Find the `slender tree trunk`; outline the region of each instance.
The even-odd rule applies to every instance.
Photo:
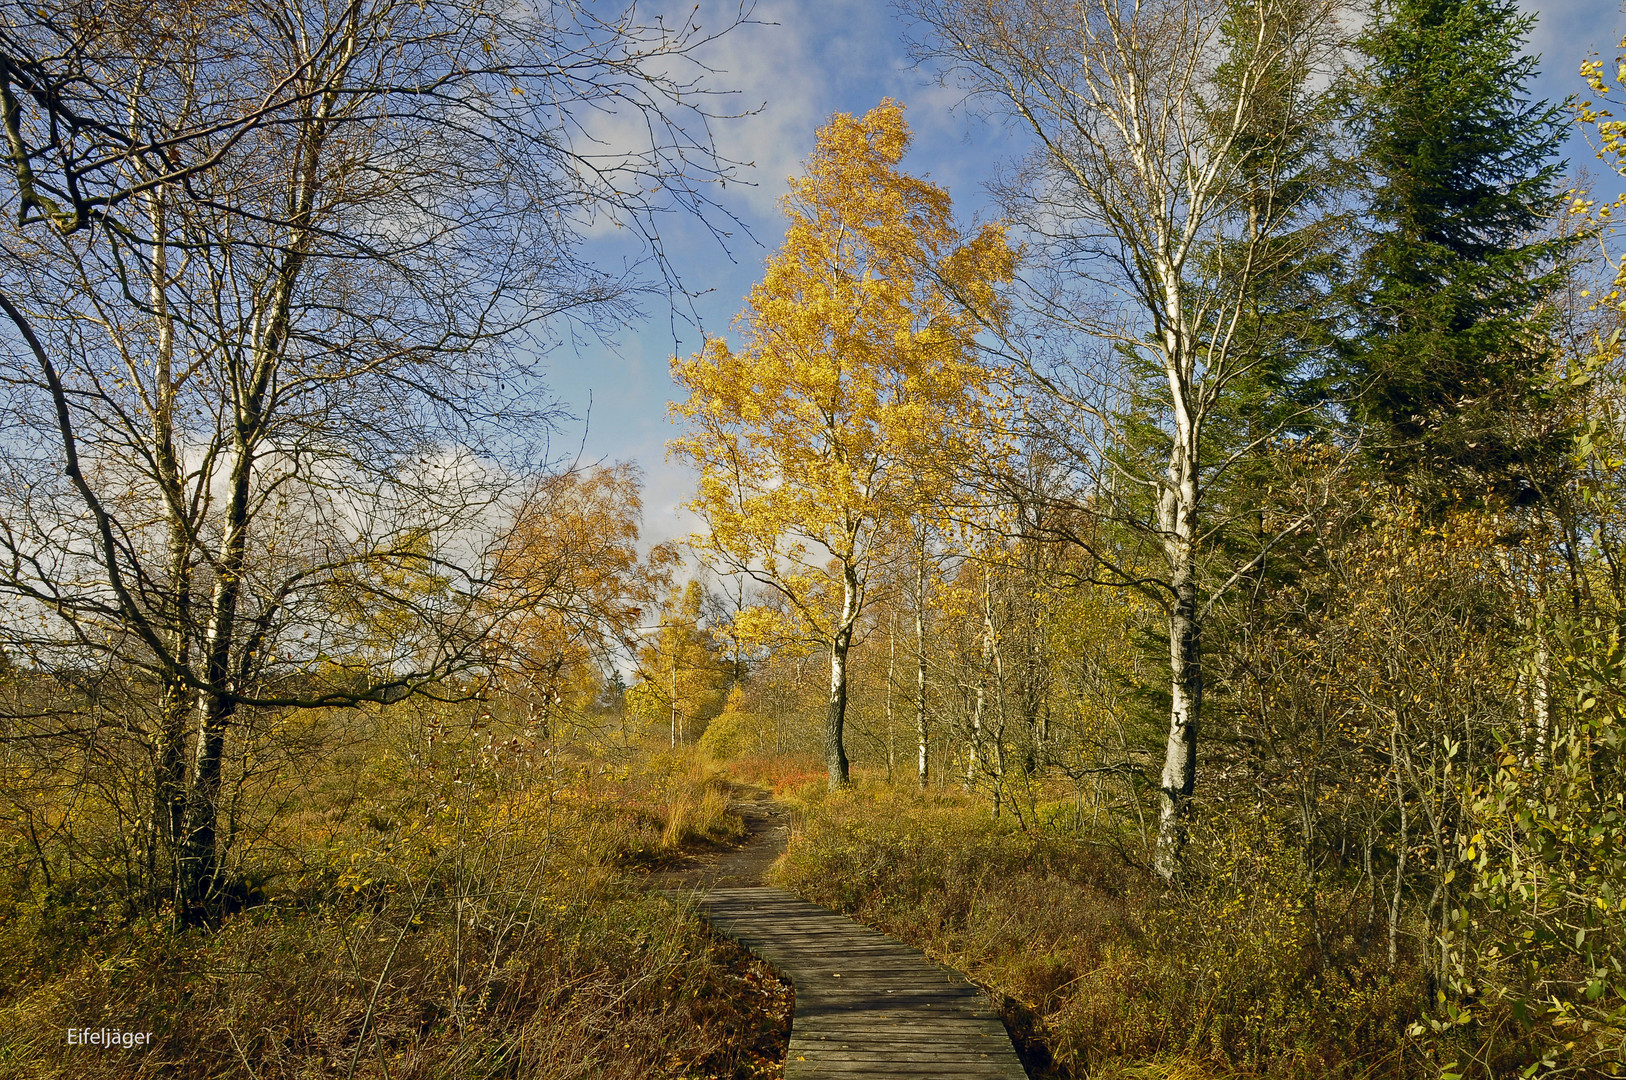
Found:
[[[192,539],[184,492],[184,479],[175,447],[174,319],[168,309],[167,218],[162,188],[153,190],[145,199],[153,245],[149,284],[149,300],[157,329],[151,404],[151,431],[157,476],[162,488],[167,525],[167,610],[162,628],[174,663],[160,674],[158,724],[153,747],[154,776],[152,818],[148,830],[145,872],[149,888],[157,892],[158,852],[162,846],[173,860],[178,856],[184,828],[186,793],[184,776],[186,728],[193,696],[183,678],[192,649],[191,608]],[[179,882],[171,879],[167,890],[173,900]]]
[[[1391,971],[1396,967],[1398,952],[1398,926],[1409,843],[1408,826],[1408,810],[1404,793],[1404,780],[1401,774],[1397,731],[1399,722],[1398,715],[1391,731],[1391,760],[1392,780],[1400,817],[1399,832],[1396,842],[1396,854],[1395,881],[1389,908],[1387,954],[1388,967]]]
[[[929,783],[929,734],[926,705],[926,675],[924,642],[925,624],[924,611],[926,570],[925,565],[924,532],[922,528],[920,545],[917,551],[915,613],[915,652],[916,670],[914,704],[918,745],[918,779],[920,790],[925,791]]]
[[[1003,740],[1007,724],[1007,696],[1002,654],[992,618],[991,599],[991,570],[985,570],[985,583],[983,593],[984,621],[984,645],[985,667],[987,659],[992,658],[995,678],[994,687],[996,698],[995,722],[992,743],[992,759],[994,779],[993,812],[996,817],[1001,813],[1006,778]]]
[[[246,554],[252,449],[240,436],[237,446],[231,486],[225,513],[224,532],[203,655],[206,688],[200,692],[192,777],[187,799],[180,871],[180,907],[182,920],[192,924],[206,920],[210,900],[216,888],[220,855],[217,844],[217,825],[223,768],[226,730],[236,713],[236,701],[230,687],[232,675],[231,657]]]
[[[893,782],[895,765],[895,734],[893,704],[893,696],[896,662],[896,612],[889,616],[887,683],[885,697],[885,717],[887,736],[887,769],[886,778],[889,785]]]
[[[849,784],[849,763],[844,746],[844,724],[848,693],[847,680],[847,658],[858,610],[859,592],[856,571],[850,566],[843,566],[843,605],[840,620],[831,641],[831,678],[825,736],[825,748],[830,790],[835,791]]]
[[[1362,939],[1363,948],[1370,940],[1374,929],[1379,886],[1372,863],[1372,854],[1374,843],[1373,830],[1368,826],[1363,841],[1363,872],[1367,880],[1368,890],[1368,910],[1365,932]]]
[[[1159,499],[1159,517],[1164,533],[1173,597],[1168,616],[1171,703],[1170,724],[1161,779],[1159,826],[1154,867],[1165,880],[1171,881],[1179,874],[1186,837],[1186,817],[1195,786],[1197,751],[1202,693],[1201,630],[1195,560],[1197,485],[1195,457],[1177,440],[1169,469],[1168,484]]]
[[[158,881],[157,851],[162,847],[172,861],[179,858],[184,836],[186,811],[185,756],[186,726],[194,697],[177,672],[166,671],[161,678],[158,728],[153,749],[154,773],[153,804],[146,872],[156,893]],[[170,569],[177,588],[173,600],[179,618],[169,643],[178,664],[185,665],[192,646],[186,623],[189,618],[189,588],[186,546],[174,544],[172,531]],[[172,873],[167,891],[170,899],[175,899],[180,887],[178,879]],[[178,563],[182,577],[178,579],[174,576]],[[155,902],[161,902],[160,894],[154,897]]]
[[[986,692],[984,683],[979,672],[971,721],[966,771],[963,786],[968,793],[973,787],[976,775],[980,767],[980,754],[982,731],[982,724]]]
[[[286,340],[293,288],[303,262],[297,250],[284,263],[262,311],[250,354],[252,360],[234,385],[235,431],[229,489],[221,519],[221,545],[214,568],[216,580],[203,650],[205,689],[200,693],[193,773],[188,793],[180,873],[180,913],[187,922],[207,920],[223,854],[216,840],[226,733],[238,709],[232,661],[252,513],[252,478],[259,441],[262,436],[267,396]]]
[[[970,743],[964,789],[971,791],[981,766],[981,752],[987,693],[986,680],[990,643],[986,632],[981,641],[975,698],[970,731]]]
[[[1545,766],[1549,758],[1551,739],[1550,704],[1551,661],[1546,634],[1544,603],[1538,598],[1536,608],[1536,620],[1538,643],[1533,665],[1532,709],[1534,745],[1533,752],[1536,763],[1541,767]]]

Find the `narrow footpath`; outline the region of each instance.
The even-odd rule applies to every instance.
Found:
[[[739,794],[755,796],[739,805],[750,833],[745,846],[721,856],[701,858],[660,877],[670,891],[693,890],[699,911],[718,930],[759,956],[794,985],[795,1005],[784,1080],[867,1077],[1024,1080],[1026,1075],[1003,1024],[985,995],[957,973],[934,963],[915,948],[763,883],[765,873],[785,847],[788,834],[785,812],[764,793],[741,789]]]

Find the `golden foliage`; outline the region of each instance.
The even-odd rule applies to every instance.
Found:
[[[1580,74],[1598,100],[1584,100],[1574,104],[1577,119],[1582,128],[1587,128],[1597,157],[1617,173],[1626,176],[1626,121],[1616,120],[1607,106],[1626,94],[1626,53],[1617,57],[1613,81],[1606,77],[1603,61],[1595,56],[1581,65]],[[1587,197],[1587,192],[1573,189],[1569,194],[1571,215],[1584,217],[1601,238],[1615,233],[1621,213],[1626,210],[1626,194],[1604,203]],[[1601,301],[1626,312],[1626,258],[1620,258],[1611,253],[1604,241],[1604,256],[1616,270],[1609,292]],[[1620,47],[1626,51],[1626,39],[1622,39]]]
[[[998,225],[965,239],[955,230],[948,192],[897,168],[911,140],[901,106],[887,100],[861,118],[839,113],[820,131],[805,175],[791,181],[786,238],[737,322],[746,340],[737,350],[718,337],[688,360],[673,359],[673,376],[689,395],[673,412],[688,428],[671,448],[700,471],[699,495],[689,504],[709,526],[693,540],[702,553],[734,568],[752,568],[790,600],[790,614],[822,642],[832,639],[847,612],[830,575],[833,567],[863,575],[882,547],[884,532],[918,509],[945,499],[958,471],[988,457],[996,374],[976,361],[975,337],[984,323],[1004,317],[998,287],[1012,277],[1015,257]],[[771,635],[776,620],[763,614],[753,633]]]
[[[636,467],[624,463],[613,467],[557,474],[540,480],[521,510],[499,556],[499,574],[508,594],[526,600],[504,629],[509,666],[521,689],[540,702],[544,714],[584,709],[597,694],[608,653],[631,642],[642,617],[668,583],[677,557],[672,545],[657,545],[645,556],[638,551],[641,508],[640,480]]]

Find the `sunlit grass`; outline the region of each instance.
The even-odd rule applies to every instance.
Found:
[[[1198,832],[1193,849],[1194,871],[1184,886],[1173,890],[1117,853],[1133,849],[1133,838],[1075,831],[1071,816],[1057,817],[1067,828],[1021,827],[1011,814],[994,819],[985,803],[951,791],[922,793],[869,780],[833,796],[809,786],[796,801],[790,851],[775,872],[778,884],[903,939],[994,991],[1031,1064],[1049,1076],[1205,1080],[1240,1078],[1410,1077],[1435,1073],[1449,1045],[1424,1046],[1405,1032],[1421,1012],[1428,992],[1419,966],[1406,961],[1390,972],[1358,898],[1340,881],[1309,881],[1280,831],[1256,822],[1225,833]]]
[[[0,925],[0,1075],[35,1078],[214,1077],[527,1078],[742,1078],[779,1074],[787,991],[758,960],[708,932],[686,904],[641,886],[643,872],[695,850],[729,843],[744,833],[724,779],[697,754],[623,747],[613,753],[558,745],[524,762],[496,759],[478,730],[460,739],[440,733],[430,751],[383,742],[302,777],[241,867],[259,883],[246,908],[226,917],[217,929],[175,933],[164,917],[102,917],[101,904],[34,886],[4,896],[7,917]],[[152,1046],[139,1050],[68,1047],[65,1033],[71,1026],[152,1032]]]

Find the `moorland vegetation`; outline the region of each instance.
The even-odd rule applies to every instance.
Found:
[[[677,455],[698,474],[689,547],[642,543],[638,468],[560,466],[538,357],[583,333],[625,329],[650,297],[685,301],[659,230],[678,212],[726,235],[731,164],[712,140],[730,110],[707,49],[732,27],[475,0],[0,5],[0,115],[7,210],[0,293],[0,1074],[21,1076],[756,1077],[780,1070],[790,991],[654,883],[675,861],[740,841],[739,785],[769,787],[792,808],[792,835],[774,882],[916,944],[991,988],[1036,1076],[1462,1078],[1626,1075],[1626,356],[1626,266],[1612,229],[1625,203],[1563,177],[1562,142],[1579,126],[1613,179],[1626,175],[1626,60],[1580,59],[1576,100],[1532,101],[1531,17],[1506,0],[1146,0],[905,0],[916,56],[969,102],[1030,135],[1029,152],[989,181],[998,220],[965,225],[944,188],[909,171],[905,106],[829,118],[785,197],[786,231],[734,326],[673,366]],[[645,245],[644,275],[609,272],[592,259],[607,225]],[[87,1054],[61,1036],[82,1027],[153,1032],[138,1050]]]

